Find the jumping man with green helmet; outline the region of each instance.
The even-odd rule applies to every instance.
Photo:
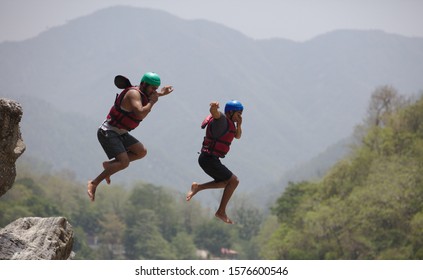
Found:
[[[214,189],[223,188],[224,190],[219,207],[215,214],[216,217],[229,224],[233,224],[233,220],[229,219],[226,213],[226,207],[232,195],[239,183],[237,176],[232,173],[228,168],[221,163],[220,158],[224,158],[229,151],[231,143],[234,138],[241,139],[242,130],[241,126],[242,122],[242,113],[244,108],[240,101],[232,100],[226,103],[224,113],[219,111],[219,102],[212,102],[210,105],[210,114],[203,122],[201,127],[206,129],[206,134],[203,141],[200,155],[198,161],[200,166],[206,174],[213,178],[213,181],[202,184],[195,182],[192,183],[191,188],[186,197],[186,201],[190,201],[194,195],[200,191],[207,189]]]
[[[110,185],[110,177],[114,174],[128,167],[129,163],[142,158],[146,155],[147,151],[142,143],[128,133],[137,127],[142,120],[149,114],[159,97],[165,96],[173,91],[173,86],[165,86],[161,88],[160,92],[156,92],[161,84],[160,76],[153,72],[147,72],[142,77],[139,86],[132,86],[128,80],[128,85],[124,87],[122,92],[117,96],[114,105],[112,106],[106,119],[99,128],[97,132],[98,139],[110,161],[103,162],[103,170],[95,179],[88,181],[87,192],[91,201],[95,201],[95,194],[97,186],[104,180]]]

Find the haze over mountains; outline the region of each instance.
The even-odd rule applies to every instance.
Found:
[[[101,172],[101,164],[106,158],[96,138],[96,129],[105,118],[118,90],[113,84],[113,77],[118,74],[126,75],[136,85],[144,72],[155,71],[161,75],[163,84],[172,84],[175,89],[171,95],[161,98],[150,115],[133,133],[148,149],[148,156],[111,179],[115,182],[128,182],[140,180],[170,187],[185,193],[193,180],[204,181],[209,179],[198,166],[197,158],[204,132],[199,126],[208,112],[210,101],[218,101],[222,104],[231,99],[239,99],[244,105],[243,138],[233,142],[230,154],[223,160],[241,179],[240,191],[254,191],[278,180],[286,170],[309,160],[352,133],[353,127],[363,119],[371,93],[378,85],[391,85],[403,94],[415,94],[423,89],[423,38],[411,38],[375,31],[342,30],[324,34],[302,44],[282,39],[254,40],[234,30],[218,24],[202,20],[184,20],[161,11],[126,7],[113,7],[73,20],[62,26],[53,28],[34,38],[20,42],[8,42],[0,44],[0,96],[18,100],[23,106],[22,132],[27,148],[25,157],[37,158],[51,164],[54,169],[66,168],[73,171],[84,182]]]

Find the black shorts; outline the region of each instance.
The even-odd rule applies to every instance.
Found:
[[[109,159],[115,158],[118,155],[124,152],[128,152],[128,147],[140,142],[136,138],[127,133],[121,135],[114,131],[110,130],[104,130],[99,128],[97,132],[97,136],[100,143]]]
[[[233,174],[226,166],[222,164],[219,158],[219,157],[207,154],[208,153],[201,153],[198,159],[199,164],[206,174],[207,174],[215,180],[215,182],[219,182],[229,180]]]

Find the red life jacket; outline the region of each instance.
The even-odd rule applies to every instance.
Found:
[[[204,138],[201,151],[210,154],[223,158],[227,154],[230,149],[230,145],[234,138],[236,133],[236,129],[234,123],[225,116],[228,124],[227,128],[222,135],[218,135],[216,136],[212,135],[212,131],[211,126],[213,119],[212,115],[205,118],[202,124],[201,128],[205,128],[207,125],[206,135]]]
[[[121,108],[122,101],[125,95],[128,91],[132,89],[136,90],[140,93],[142,105],[144,106],[148,104],[148,99],[145,94],[140,91],[138,87],[129,87],[125,89],[119,94],[116,94],[116,98],[114,104],[111,108],[107,117],[108,123],[111,125],[120,129],[124,129],[130,131],[137,127],[142,120],[138,118],[134,112],[130,112],[126,111]]]

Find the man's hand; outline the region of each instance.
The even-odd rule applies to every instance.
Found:
[[[215,101],[210,103],[210,108],[211,106],[210,110],[217,110],[219,107],[219,103]]]
[[[235,137],[236,139],[240,139],[242,134],[242,130],[241,126],[242,122],[242,112],[240,111],[236,111],[233,116],[233,120],[236,125],[236,130]]]
[[[159,94],[157,92],[153,92],[149,97],[149,99],[148,97],[150,103],[153,104],[155,104],[158,100]]]
[[[219,103],[215,101],[210,103],[210,112],[212,115],[214,119],[216,119],[220,118],[220,113],[218,109],[219,109]]]
[[[162,87],[161,91],[160,92],[159,94],[158,92],[158,97],[164,96],[170,94],[173,90],[173,86],[170,86],[169,85]]]
[[[239,112],[235,112],[233,118],[233,120],[238,126],[242,124],[242,114]]]

